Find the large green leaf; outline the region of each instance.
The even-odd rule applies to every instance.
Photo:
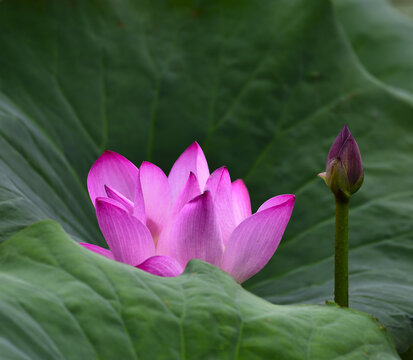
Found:
[[[413,314],[413,243],[413,107],[410,76],[403,77],[407,63],[389,62],[389,57],[371,57],[359,52],[353,37],[343,30],[330,3],[324,0],[281,0],[269,2],[254,2],[245,0],[199,1],[180,0],[160,1],[116,0],[55,2],[19,0],[3,0],[0,7],[0,239],[5,239],[33,222],[47,218],[56,219],[74,239],[103,244],[85,188],[87,171],[100,152],[107,148],[120,152],[134,161],[151,160],[168,170],[179,153],[194,140],[198,140],[205,150],[212,169],[227,164],[233,176],[246,179],[255,206],[277,193],[296,193],[297,201],[293,217],[281,246],[265,270],[249,281],[245,287],[272,301],[280,303],[318,303],[332,298],[333,200],[329,191],[315,175],[323,169],[329,146],[344,123],[348,123],[360,146],[366,170],[365,184],[352,201],[350,243],[351,305],[374,315],[389,329],[398,348],[403,353],[413,341],[411,318]],[[400,55],[412,30],[407,25],[394,30],[400,18],[394,17],[380,29],[396,38],[394,52]],[[351,4],[359,29],[365,19],[358,5]],[[342,0],[336,10],[345,25],[345,4]],[[386,79],[381,70],[391,65],[395,74]],[[22,266],[22,273],[32,270]]]
[[[356,0],[333,0],[338,17],[354,50],[362,63],[374,77],[395,88],[408,92],[413,97],[413,42],[412,38],[413,30],[413,19],[405,17],[385,0],[365,0],[361,2]],[[400,5],[405,4],[401,1],[396,2]],[[409,0],[411,7],[413,3]],[[370,10],[374,7],[374,11]]]
[[[404,14],[413,18],[413,3],[409,0],[391,0],[392,4],[400,11]]]
[[[341,309],[336,306],[279,306],[270,304],[245,291],[230,276],[210,265],[197,261],[191,262],[182,276],[175,278],[159,278],[129,266],[118,263],[87,251],[72,241],[56,223],[48,221],[31,226],[0,245],[0,279],[2,286],[0,297],[0,353],[2,359],[198,359],[343,359],[397,359],[398,357],[390,338],[382,327],[368,315],[352,310]]]

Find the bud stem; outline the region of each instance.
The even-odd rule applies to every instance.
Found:
[[[338,196],[336,196],[336,206],[335,251],[335,302],[342,307],[349,307],[348,284],[348,225],[349,203],[349,198]]]

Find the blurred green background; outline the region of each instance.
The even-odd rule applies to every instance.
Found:
[[[392,0],[392,4],[399,9],[402,13],[411,17],[413,16],[413,5],[411,0]]]

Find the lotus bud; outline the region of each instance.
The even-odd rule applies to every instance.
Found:
[[[357,144],[346,125],[338,135],[330,149],[326,164],[326,172],[319,174],[324,180],[334,194],[337,196],[348,198],[360,188],[364,179],[364,172],[360,152]]]

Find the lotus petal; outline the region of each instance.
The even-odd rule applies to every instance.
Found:
[[[258,208],[257,213],[267,209],[284,203],[287,201],[291,200],[291,196],[292,197],[295,195],[287,194],[282,194],[284,195],[280,195],[273,197],[266,201]]]
[[[295,199],[294,195],[283,195],[273,200],[274,206],[263,209],[246,219],[238,225],[228,240],[224,254],[221,268],[235,278],[240,284],[261,270],[268,262],[276,250],[280,242],[291,215],[293,208]]]
[[[249,193],[245,184],[240,178],[232,183],[232,196],[234,215],[235,224],[237,225],[245,219],[251,215],[251,205]]]
[[[134,266],[141,263],[148,258],[155,255],[155,246],[149,230],[142,222],[135,217],[131,215],[115,200],[108,198],[96,198],[96,207],[98,222],[101,230],[113,254],[115,260],[129,264]]]
[[[168,179],[162,170],[155,165],[149,162],[143,162],[140,168],[140,181],[145,207],[146,221],[146,225],[149,229],[156,243],[157,240],[169,216],[171,209],[171,193]]]
[[[171,189],[172,197],[172,201],[174,202],[180,194],[187,181],[190,172],[194,173],[198,180],[201,191],[203,191],[207,180],[209,176],[209,171],[207,162],[204,154],[201,148],[197,142],[194,142],[181,154],[174,164],[169,174],[168,178]]]
[[[157,245],[156,253],[160,254],[169,255],[169,247],[171,238],[170,235],[171,228],[177,216],[183,207],[190,201],[201,194],[198,182],[195,175],[191,172],[185,185],[181,193],[175,202],[172,209],[168,224],[166,226],[163,230],[159,238]]]
[[[97,160],[93,165],[88,174],[87,183],[89,194],[93,204],[95,205],[95,201],[97,197],[106,197],[105,185],[106,185],[115,190],[131,201],[134,201],[135,197],[136,187],[139,171],[134,164],[133,164],[123,156],[112,151],[105,151]]]
[[[139,219],[142,223],[146,224],[146,216],[144,200],[141,184],[140,180],[140,176],[139,175],[137,181],[136,186],[136,190],[135,194],[134,203],[133,215]]]
[[[185,267],[188,261],[192,259],[198,259],[203,260],[219,267],[221,262],[223,250],[223,245],[221,233],[212,198],[210,192],[206,191],[204,194],[200,195],[185,205],[179,214],[171,229],[170,236],[170,245],[169,252],[171,256],[178,260],[181,266]]]
[[[329,151],[326,163],[326,169],[332,159],[340,157],[343,147],[346,143],[349,138],[352,137],[347,125],[343,127],[343,128],[340,132],[336,138]]]
[[[105,190],[108,197],[119,202],[121,204],[127,209],[128,213],[133,214],[134,208],[134,203],[125,197],[120,193],[114,189],[107,185],[105,185]]]
[[[77,243],[80,245],[91,251],[104,256],[110,259],[114,260],[114,257],[111,251],[96,245],[87,243]]]
[[[232,194],[232,186],[230,176],[227,167],[221,167],[213,172],[206,182],[205,190],[210,191],[213,198],[214,205],[221,231],[223,242],[225,243],[236,226],[234,216]]]
[[[172,277],[179,276],[183,272],[183,268],[181,266],[174,258],[167,256],[161,256],[157,255],[147,259],[142,263],[136,266],[136,267],[140,269],[158,276],[167,277]]]
[[[174,204],[172,212],[172,216],[177,215],[179,212],[183,207],[185,205],[190,201],[201,194],[201,192],[198,181],[195,174],[191,172],[189,175],[188,179],[181,193],[178,197]]]

